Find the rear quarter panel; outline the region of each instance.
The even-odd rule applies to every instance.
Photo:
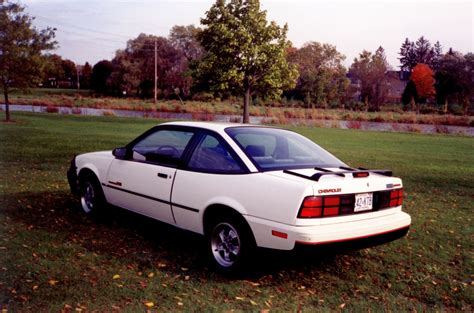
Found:
[[[237,211],[244,216],[256,217],[281,223],[288,224],[293,222],[298,211],[301,203],[305,196],[312,194],[313,190],[310,184],[302,182],[297,182],[260,173],[255,173],[236,175],[202,173],[178,170],[176,176],[173,189],[171,202],[199,210],[198,213],[172,206],[177,226],[203,234],[204,233],[203,220],[205,209],[213,205],[222,205],[227,206]]]

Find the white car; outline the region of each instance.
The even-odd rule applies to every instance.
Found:
[[[206,236],[207,251],[214,266],[221,271],[239,270],[251,258],[254,247],[289,250],[301,245],[317,245],[325,247],[340,243],[370,246],[394,240],[405,235],[411,223],[411,217],[402,211],[403,190],[402,181],[387,170],[371,170],[351,168],[310,140],[292,131],[262,126],[193,122],[174,122],[157,125],[125,146],[109,151],[80,154],[72,160],[68,178],[72,192],[79,195],[84,212],[98,211],[106,204],[127,209],[163,222]]]

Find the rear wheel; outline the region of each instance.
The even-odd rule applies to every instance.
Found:
[[[101,207],[105,206],[105,198],[104,196],[98,180],[93,174],[87,173],[80,176],[80,200],[82,209],[86,213],[97,213]]]
[[[250,229],[243,219],[243,217],[223,217],[213,219],[208,228],[207,235],[207,247],[211,264],[219,271],[225,273],[236,273],[243,269],[249,262],[252,253],[255,248],[255,243]]]

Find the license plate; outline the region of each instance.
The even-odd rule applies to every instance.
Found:
[[[373,198],[373,193],[363,193],[361,194],[357,194],[355,195],[355,199],[354,212],[358,212],[372,210]]]

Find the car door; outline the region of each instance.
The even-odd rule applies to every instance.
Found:
[[[196,140],[195,148],[190,151],[187,160],[187,164],[183,166],[177,171],[172,194],[172,207],[177,226],[186,229],[200,233],[203,232],[203,224],[200,215],[203,209],[215,200],[226,200],[239,198],[235,194],[240,192],[241,188],[247,181],[243,174],[249,173],[243,162],[227,143],[218,135],[211,132],[207,132],[203,131],[200,136]]]
[[[122,207],[167,223],[175,224],[170,201],[172,187],[177,167],[187,146],[195,132],[187,129],[167,129],[158,128],[127,146],[128,157],[124,159],[115,158],[108,171],[106,187],[107,198],[114,205]]]

